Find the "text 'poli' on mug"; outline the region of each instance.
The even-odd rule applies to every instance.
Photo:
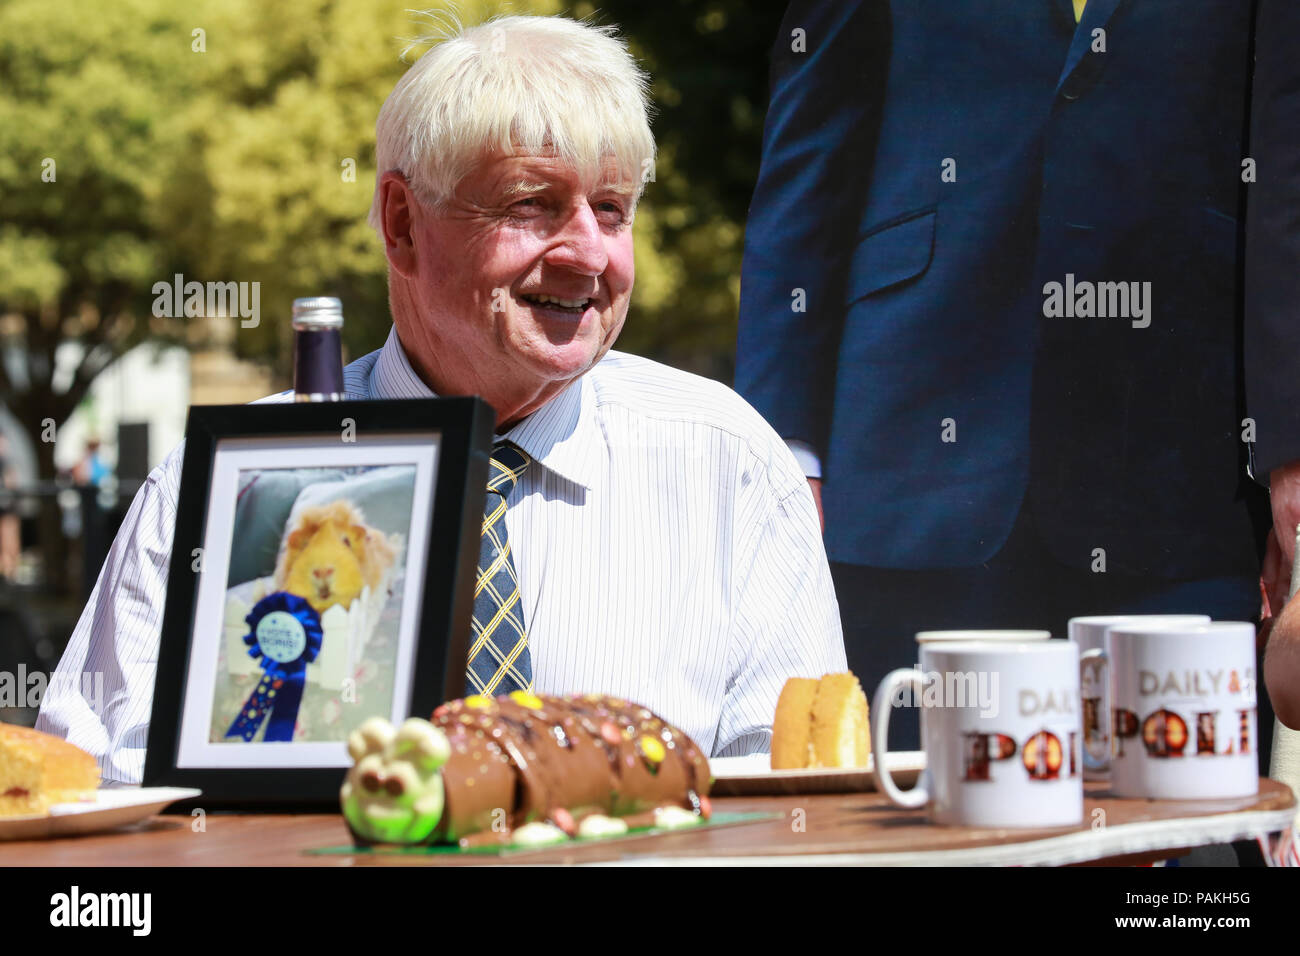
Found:
[[[1168,615],[1125,615],[1083,616],[1070,619],[1068,626],[1069,638],[1079,646],[1081,657],[1081,709],[1084,750],[1084,780],[1104,780],[1109,778],[1111,741],[1109,683],[1104,654],[1106,632],[1112,627],[1127,624],[1141,625],[1152,624],[1192,625],[1210,623],[1210,617],[1199,614],[1172,614]]]
[[[939,824],[999,827],[1050,827],[1079,825],[1083,817],[1078,648],[1072,642],[1040,640],[1017,643],[935,642],[921,645],[919,668],[896,669],[883,680],[875,694],[872,739],[877,786],[896,805],[913,808],[929,805],[932,818]],[[894,701],[909,692],[919,700],[923,708],[922,742],[927,764],[918,784],[907,792],[897,788],[887,768],[888,725]]]
[[[1122,625],[1111,628],[1106,637],[1112,708],[1111,790],[1118,796],[1169,799],[1250,797],[1258,793],[1255,651],[1255,627],[1245,622],[1216,622],[1196,625]]]

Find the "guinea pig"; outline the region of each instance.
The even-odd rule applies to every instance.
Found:
[[[304,508],[291,528],[287,529],[281,546],[274,577],[276,588],[304,597],[318,613],[336,604],[348,608],[366,586],[376,591],[396,558],[395,542],[377,530],[366,525],[358,507],[341,498],[327,504]]]

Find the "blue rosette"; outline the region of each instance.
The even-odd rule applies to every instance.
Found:
[[[305,598],[281,590],[268,595],[258,602],[245,618],[250,630],[243,638],[250,656],[261,661],[263,675],[227,732],[226,737],[252,741],[264,720],[269,720],[264,738],[265,742],[287,742],[292,740],[305,683],[306,667],[320,654],[323,638],[320,616]]]

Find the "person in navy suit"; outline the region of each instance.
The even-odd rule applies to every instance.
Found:
[[[1037,627],[1062,636],[1068,616],[1092,613],[1203,612],[1222,619],[1250,619],[1260,611],[1260,565],[1270,521],[1292,531],[1267,537],[1271,568],[1288,567],[1300,505],[1300,68],[1300,5],[1291,0],[858,0],[796,2],[776,42],[760,176],[747,223],[735,386],[796,450],[823,511],[849,661],[869,693],[887,671],[916,661],[912,632],[928,628]],[[916,744],[915,724],[899,714],[901,745]],[[1274,604],[1285,592],[1284,574],[1271,574]],[[1261,732],[1273,725],[1262,706]]]

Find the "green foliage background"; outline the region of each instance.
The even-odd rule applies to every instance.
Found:
[[[198,346],[203,324],[151,317],[151,284],[181,272],[187,279],[261,282],[262,323],[233,337],[239,355],[267,363],[287,386],[290,300],[304,294],[335,294],[345,301],[347,353],[354,357],[381,345],[389,325],[382,248],[365,223],[374,179],[374,122],[379,106],[407,66],[429,46],[417,43],[403,62],[398,56],[411,38],[432,32],[449,5],[414,19],[405,0],[204,0],[180,5],[170,0],[0,0],[0,317],[0,332],[9,360],[0,364],[0,398],[31,428],[49,416],[61,425],[107,362],[143,339]],[[636,220],[638,285],[620,347],[725,379],[730,378],[744,218],[757,169],[770,49],[784,4],[734,0],[602,3],[520,0],[507,4],[461,0],[455,13],[468,24],[498,13],[563,13],[619,25],[653,79],[660,160]],[[55,375],[55,348],[70,340],[85,344],[85,356],[72,379]],[[355,182],[342,175],[347,160],[355,161]],[[52,159],[57,178],[41,180]]]

